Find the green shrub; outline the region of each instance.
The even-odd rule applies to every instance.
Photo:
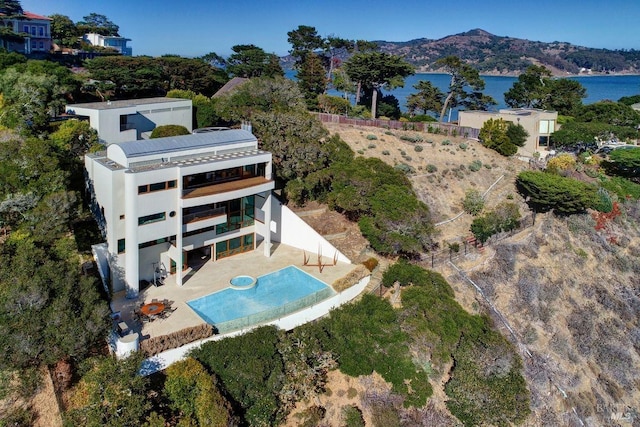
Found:
[[[468,144],[463,142],[459,144],[459,148],[464,151],[468,148]]]
[[[412,166],[408,165],[405,163],[399,163],[398,165],[394,166],[394,170],[395,169],[402,172],[406,174],[410,174],[415,172],[415,170]]]
[[[485,202],[484,199],[478,190],[474,189],[470,189],[466,191],[464,200],[463,201],[463,208],[465,212],[475,216],[479,214],[483,210]]]
[[[365,423],[362,412],[357,406],[347,405],[342,408],[342,414],[343,422],[341,425],[345,427],[365,427]]]
[[[493,235],[503,231],[510,231],[516,229],[519,225],[520,213],[516,203],[506,202],[499,205],[492,211],[480,217],[475,218],[471,225],[471,231],[479,242],[485,243],[487,239]]]
[[[640,185],[625,178],[621,177],[612,177],[610,178],[606,178],[602,181],[600,185],[607,190],[613,194],[617,195],[618,199],[623,200],[630,198],[636,200],[640,199]]]
[[[408,162],[412,161],[412,157],[406,155],[402,157],[404,158],[404,160]]]
[[[362,149],[361,149],[356,152],[361,155],[362,155],[366,152]]]
[[[230,416],[227,410],[227,403],[222,396],[216,386],[213,379],[208,373],[202,364],[191,357],[173,364],[167,368],[164,388],[173,408],[179,411],[184,418],[197,420],[199,426],[221,426],[228,425]]]
[[[370,143],[367,148],[369,149],[373,149],[376,148],[376,144]]]
[[[378,139],[376,135],[370,134],[369,133],[366,137],[367,140],[376,140]]]
[[[415,143],[424,141],[423,140],[423,138],[417,135],[401,135],[399,138],[399,139],[410,142]]]
[[[389,135],[393,136],[394,134],[394,133],[388,130],[384,132],[385,135]]]
[[[406,154],[406,152],[404,150],[400,149],[399,149],[401,156],[405,156]]]
[[[447,139],[445,140],[444,140],[440,143],[443,145],[448,146],[446,145],[451,145],[451,141]]]
[[[437,166],[436,166],[432,164],[428,164],[426,167],[427,172],[432,173],[436,172],[438,170]]]
[[[479,171],[482,167],[482,162],[479,160],[473,160],[469,166],[469,170],[473,172],[475,172]]]
[[[228,394],[245,412],[245,419],[249,425],[273,425],[279,422],[278,416],[279,400],[278,396],[284,376],[283,360],[277,349],[279,334],[278,329],[273,326],[264,326],[239,336],[218,341],[208,342],[193,351],[190,355],[198,360],[210,371],[216,373]]]
[[[516,182],[518,190],[528,203],[532,209],[544,212],[552,209],[559,214],[571,214],[584,212],[587,208],[593,207],[596,200],[596,187],[578,180],[540,171],[523,171],[517,177]]]
[[[162,125],[156,127],[152,132],[150,136],[151,139],[167,137],[185,135],[189,135],[190,133],[188,129],[183,126],[179,125]]]
[[[383,150],[382,153],[382,155],[390,155],[390,152],[387,150]]]
[[[422,152],[423,151],[423,147],[419,145],[417,145],[414,147],[414,151],[418,152]]]

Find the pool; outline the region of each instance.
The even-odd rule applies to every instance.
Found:
[[[294,266],[289,266],[277,271],[258,277],[255,286],[249,288],[235,289],[231,287],[188,302],[188,306],[196,312],[204,321],[217,327],[218,332],[222,333],[276,319],[326,299],[336,294],[330,286]]]

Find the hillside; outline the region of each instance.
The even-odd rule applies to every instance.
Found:
[[[380,51],[400,56],[416,67],[418,72],[438,72],[443,71],[434,63],[439,59],[452,55],[459,57],[476,68],[484,75],[518,75],[531,65],[542,65],[551,70],[554,75],[561,76],[569,74],[592,73],[640,74],[640,50],[612,50],[591,48],[558,41],[549,43],[506,36],[495,35],[481,29],[474,29],[467,32],[451,35],[438,39],[421,38],[403,42],[377,41]],[[290,69],[294,60],[288,56],[281,58],[284,67]],[[344,61],[348,57],[344,51],[340,58]]]
[[[538,214],[535,225],[497,243],[490,244],[484,252],[474,253],[455,261],[459,268],[484,291],[487,301],[450,265],[436,266],[454,288],[457,300],[470,312],[486,312],[492,316],[496,325],[518,348],[525,364],[525,376],[532,395],[530,425],[632,425],[631,420],[637,422],[640,377],[634,366],[640,366],[640,286],[637,279],[640,268],[637,258],[640,253],[640,234],[637,224],[640,219],[640,204],[628,202],[623,207],[624,214],[608,222],[604,229],[597,230],[594,218],[589,214],[560,218],[550,214]],[[424,142],[411,143],[399,138],[407,135],[415,137],[417,133],[329,124],[329,130],[340,135],[354,150],[365,156],[376,156],[391,164],[405,163],[416,168],[412,180],[419,195],[430,207],[436,221],[451,217],[461,211],[460,203],[466,188],[476,188],[483,191],[504,174],[503,178],[487,195],[487,204],[491,206],[506,200],[519,202],[523,216],[528,212],[514,185],[515,174],[527,166],[515,159],[506,159],[472,141],[429,134],[420,134]],[[468,233],[471,216],[466,214],[452,222],[438,227],[440,242],[451,241]],[[432,416],[440,417],[435,425],[452,425],[445,407],[443,390],[434,385],[435,392],[430,405]],[[373,379],[364,379],[345,385],[346,378],[333,378],[336,382],[328,385],[332,390],[359,388]],[[476,172],[469,171],[468,165],[473,159],[489,165]],[[515,333],[509,332],[500,317],[490,310],[487,299],[498,311]],[[327,395],[318,397],[329,410],[333,397]],[[446,379],[432,378],[435,384]],[[417,145],[425,147],[420,151],[414,150]],[[426,164],[433,166],[427,173]]]
[[[480,29],[475,29],[467,32],[448,36],[437,40],[425,39],[417,39],[405,42],[397,42],[378,41],[381,51],[401,56],[424,72],[440,71],[434,63],[439,59],[451,55],[457,56],[476,67],[482,74],[519,74],[532,64],[543,65],[557,74],[577,74],[583,69],[590,69],[594,72],[613,73],[635,73],[640,69],[640,52],[588,48],[557,41],[548,43],[505,36],[497,36]]]

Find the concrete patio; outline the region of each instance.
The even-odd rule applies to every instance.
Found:
[[[127,299],[124,292],[114,295],[111,304],[114,313],[120,312],[120,321],[126,322],[130,330],[139,334],[141,340],[163,335],[205,323],[186,303],[186,302],[229,287],[230,279],[241,274],[256,277],[293,265],[329,285],[351,272],[356,265],[339,262],[334,266],[332,255],[323,257],[322,262],[327,265],[320,272],[318,266],[303,266],[303,251],[287,245],[274,243],[272,247],[272,254],[270,258],[265,257],[260,246],[252,252],[237,255],[214,262],[206,259],[200,265],[187,269],[183,274],[183,286],[178,286],[174,275],[165,278],[164,285],[157,287],[151,285],[141,291],[136,299]],[[135,308],[142,303],[151,302],[154,298],[160,300],[166,299],[172,302],[171,307],[176,310],[165,319],[158,319],[145,323],[133,320]],[[307,253],[310,264],[317,263],[317,255]]]

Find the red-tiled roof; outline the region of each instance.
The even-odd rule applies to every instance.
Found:
[[[46,16],[44,16],[32,13],[33,12],[24,11],[24,16],[25,16],[30,19],[48,20],[52,20],[52,19]]]
[[[52,19],[46,16],[39,15],[31,12],[25,11],[24,11],[22,15],[23,16],[28,19],[47,20],[51,21]],[[0,12],[0,16],[6,16],[6,14]]]

